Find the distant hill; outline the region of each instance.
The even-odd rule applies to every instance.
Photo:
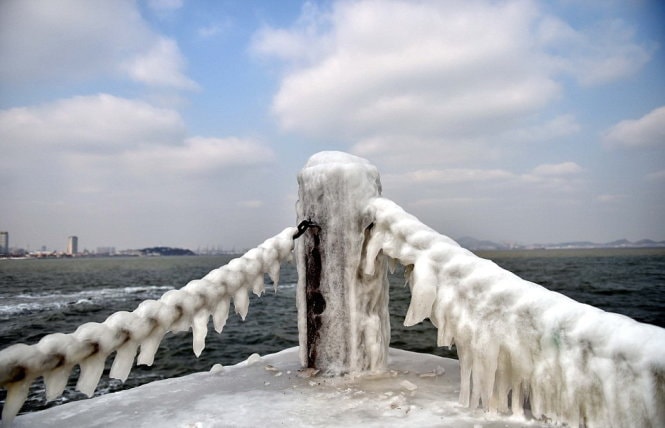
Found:
[[[487,240],[480,240],[472,237],[465,236],[455,240],[463,247],[472,250],[501,250],[514,248],[509,245],[495,242]]]
[[[463,247],[472,250],[498,250],[521,249],[583,249],[606,248],[654,248],[665,247],[665,241],[656,241],[648,239],[644,239],[637,241],[630,241],[626,239],[621,239],[605,243],[596,243],[588,241],[576,241],[556,243],[536,244],[531,245],[499,243],[486,240],[481,240],[471,237],[462,237],[455,240]]]
[[[138,250],[141,255],[146,256],[184,256],[195,255],[195,253],[188,249],[175,248],[169,247],[151,247]]]

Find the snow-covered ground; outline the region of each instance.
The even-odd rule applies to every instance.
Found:
[[[545,423],[472,410],[458,404],[460,378],[458,361],[390,348],[389,369],[385,374],[373,376],[327,378],[299,371],[298,348],[290,348],[281,352],[261,357],[254,355],[244,362],[228,367],[214,367],[208,372],[154,382],[133,389],[66,404],[42,411],[19,416],[14,421],[13,427],[130,427],[197,427],[320,426],[371,427],[401,426],[474,428],[479,427],[549,427]]]

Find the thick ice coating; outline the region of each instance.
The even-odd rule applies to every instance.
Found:
[[[102,323],[88,323],[81,326],[72,334],[55,333],[44,337],[35,345],[16,344],[0,351],[0,386],[7,388],[7,397],[2,413],[2,421],[8,427],[27,397],[30,385],[38,376],[43,376],[46,384],[47,399],[54,399],[63,391],[73,367],[79,364],[81,371],[76,388],[90,397],[93,393],[102,373],[107,356],[116,353],[109,376],[125,381],[140,347],[137,363],[151,365],[156,351],[162,338],[168,332],[193,330],[193,351],[198,357],[204,348],[208,321],[212,313],[215,329],[220,333],[228,316],[229,302],[233,299],[236,310],[244,320],[248,310],[248,292],[263,293],[264,273],[268,273],[277,288],[280,263],[288,259],[293,249],[293,237],[298,229],[290,227],[226,265],[212,271],[201,279],[192,281],[181,289],[168,291],[158,300],[143,301],[133,312],[118,312],[111,315]]]
[[[520,415],[527,401],[534,416],[548,418],[575,426],[596,427],[665,427],[665,330],[583,304],[522,279],[491,262],[476,256],[450,239],[430,229],[390,200],[375,197],[368,205],[368,212],[375,220],[368,241],[363,270],[366,275],[375,275],[377,260],[388,256],[405,265],[412,296],[404,324],[409,326],[429,318],[438,329],[438,346],[456,345],[460,361],[461,379],[460,402],[464,405]]]
[[[330,375],[367,371],[380,371],[385,369],[390,335],[387,271],[382,264],[376,275],[358,275],[363,254],[366,230],[372,225],[372,219],[365,214],[367,205],[371,198],[379,196],[381,191],[378,170],[366,160],[342,152],[321,152],[311,157],[299,175],[298,221],[306,220],[316,223],[296,243],[298,275],[298,308],[300,355],[303,366],[319,369]]]
[[[520,278],[489,261],[478,257],[425,225],[390,200],[380,197],[381,186],[377,169],[363,159],[340,152],[323,152],[312,156],[299,175],[298,219],[312,221],[321,227],[308,231],[296,247],[299,274],[298,301],[301,364],[334,373],[381,369],[386,353],[389,331],[387,326],[385,273],[393,260],[403,264],[412,294],[404,325],[410,326],[429,318],[438,329],[438,346],[457,346],[461,371],[460,401],[463,405],[519,415],[528,407],[534,416],[586,427],[665,426],[665,330],[579,303]]]

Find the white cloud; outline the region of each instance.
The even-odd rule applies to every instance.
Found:
[[[185,187],[195,185],[186,181],[196,178],[227,175],[242,169],[247,170],[274,162],[275,156],[271,148],[257,141],[234,137],[223,138],[211,137],[187,137],[182,119],[176,111],[155,107],[142,101],[124,99],[105,94],[95,96],[77,97],[39,106],[16,108],[0,111],[0,148],[4,156],[0,158],[1,169],[15,180],[14,191],[19,192],[21,188],[43,181],[45,176],[52,177],[51,185],[57,186],[59,192],[79,192],[90,193],[90,188],[100,192],[120,189],[132,181],[132,188],[163,183],[182,183]],[[151,191],[162,193],[167,189],[150,187]]]
[[[532,126],[526,126],[512,130],[508,130],[504,135],[505,139],[511,141],[523,141],[528,142],[541,141],[574,134],[580,131],[581,127],[574,116],[570,114],[563,114]]]
[[[336,40],[334,50],[319,60],[286,76],[275,99],[273,108],[284,129],[318,134],[343,129],[356,135],[369,133],[375,130],[426,133],[465,131],[473,123],[482,119],[490,129],[498,122],[544,105],[558,94],[558,85],[547,76],[532,69],[532,62],[521,58],[526,48],[521,40],[532,10],[511,6],[482,7],[478,5],[444,8],[428,2],[414,4],[394,2],[372,2],[338,3],[332,15],[334,36],[322,36]],[[266,51],[272,46],[268,43],[289,40],[294,47],[299,34],[276,30],[274,39],[265,36],[259,50]],[[285,57],[283,45],[275,49],[278,56]],[[305,39],[300,44],[309,45],[312,39]],[[297,54],[298,49],[292,47],[291,54]],[[314,41],[313,46],[325,45]]]
[[[34,0],[8,0],[0,3],[0,56],[4,59],[0,64],[0,79],[5,84],[24,84],[42,81],[46,82],[96,79],[102,77],[129,78],[143,84],[172,86],[178,88],[191,88],[195,85],[185,74],[185,63],[175,42],[156,34],[142,18],[136,4],[130,1],[94,2],[70,0],[56,0],[45,2]]]
[[[264,205],[263,201],[259,200],[243,200],[243,201],[236,202],[238,206],[244,208],[259,208],[263,206]]]
[[[486,160],[491,160],[497,156],[497,148],[487,147],[481,139],[474,137],[443,137],[402,134],[380,134],[361,139],[349,149],[354,154],[371,159],[378,163],[383,163],[391,165],[399,165],[411,168],[422,167],[426,165],[457,165],[470,162],[481,157]]]
[[[606,83],[633,74],[648,62],[653,52],[653,47],[647,47],[639,45],[634,42],[634,31],[619,19],[603,21],[584,29],[575,29],[558,18],[551,16],[546,16],[540,22],[536,31],[536,39],[547,56],[547,60],[554,69],[572,75],[580,83],[584,85],[596,85]]]
[[[271,149],[255,141],[233,137],[229,138],[217,138],[193,137],[185,140],[182,145],[170,146],[152,146],[126,152],[123,160],[135,171],[146,173],[156,170],[164,172],[193,174],[208,173],[222,170],[231,167],[244,167],[269,163],[275,161],[275,155]]]
[[[22,150],[29,146],[36,146],[48,150],[74,150],[108,152],[117,152],[131,147],[149,144],[166,144],[183,138],[185,130],[183,121],[178,113],[173,110],[158,108],[142,101],[120,98],[105,93],[92,96],[79,96],[33,107],[19,107],[0,111],[0,144],[5,152]]]
[[[613,146],[631,148],[648,147],[665,146],[665,105],[653,110],[639,119],[634,119],[624,120],[611,127],[604,135],[604,139],[609,145]]]
[[[626,195],[622,194],[603,194],[596,196],[595,200],[601,203],[605,204],[609,204],[619,202],[626,199]]]
[[[665,170],[662,170],[648,174],[646,178],[650,181],[665,181]]]
[[[255,33],[250,49],[252,53],[258,56],[264,56],[278,58],[282,60],[293,61],[303,64],[321,59],[323,55],[327,54],[333,43],[325,32],[328,28],[330,17],[327,11],[318,8],[316,4],[309,2],[305,2],[302,7],[301,14],[293,28],[289,29],[278,29],[265,26]]]
[[[197,31],[198,36],[203,39],[209,39],[225,33],[233,26],[230,20],[227,20],[221,23],[220,22],[212,23],[208,25],[199,28]]]
[[[507,171],[499,169],[491,169],[487,170],[479,169],[466,169],[454,168],[456,169],[436,170],[421,170],[415,171],[405,174],[404,178],[411,183],[416,184],[428,183],[445,184],[450,184],[476,182],[485,182],[490,181],[494,182],[515,179],[516,175]]]
[[[165,38],[161,38],[147,51],[141,53],[134,58],[123,63],[120,67],[126,71],[127,75],[135,81],[149,85],[172,87],[182,89],[195,89],[199,86],[181,72],[184,67],[185,61],[176,44],[173,40]]]
[[[574,162],[566,162],[555,164],[546,164],[540,165],[534,168],[531,173],[537,176],[568,176],[577,174],[583,171],[583,170],[579,165]]]
[[[153,10],[157,12],[170,12],[179,9],[183,6],[183,0],[148,0],[147,3],[149,7]]]
[[[285,73],[271,109],[282,129],[325,140],[333,135],[345,142],[356,142],[351,151],[397,166],[413,161],[429,163],[473,159],[477,154],[502,155],[505,146],[515,142],[539,141],[572,134],[581,130],[573,114],[564,112],[549,116],[545,112],[564,92],[564,81],[571,77],[583,84],[600,84],[635,73],[650,57],[649,50],[636,44],[629,28],[619,20],[580,29],[544,12],[536,2],[524,1],[493,2],[485,1],[365,1],[335,2],[329,10],[308,9],[292,28],[264,28],[255,37],[252,50],[255,54],[283,61]]]
[[[527,173],[512,172],[506,169],[488,168],[441,168],[421,169],[404,173],[382,175],[383,187],[395,191],[408,200],[411,194],[418,195],[421,200],[476,199],[480,201],[511,199],[517,196],[526,199],[530,197],[540,198],[544,196],[556,197],[583,189],[582,168],[574,162],[564,162],[557,164],[545,164],[537,166]],[[422,197],[431,193],[432,197]]]

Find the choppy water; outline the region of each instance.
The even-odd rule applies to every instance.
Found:
[[[15,343],[35,343],[44,335],[55,332],[73,332],[80,324],[91,321],[101,322],[111,313],[122,310],[132,311],[144,299],[157,299],[169,289],[183,287],[189,280],[200,278],[213,269],[227,263],[232,256],[205,257],[123,258],[27,260],[0,260],[0,349]],[[638,320],[665,327],[665,249],[627,250],[580,250],[508,251],[478,253],[526,279],[603,309],[628,315]],[[295,305],[295,286],[297,279],[294,265],[282,266],[279,292],[275,295],[270,291],[261,298],[251,296],[249,315],[244,323],[235,315],[230,316],[222,334],[218,336],[211,328],[206,341],[206,348],[197,360],[191,350],[191,333],[168,334],[162,342],[152,367],[134,367],[124,385],[108,378],[111,358],[107,361],[107,369],[96,391],[96,396],[156,380],[209,370],[214,363],[229,365],[243,360],[253,353],[265,354],[297,345],[297,313]],[[429,322],[409,328],[401,326],[409,301],[408,288],[403,287],[404,281],[402,272],[398,270],[391,278],[390,305],[392,336],[391,346],[409,350],[455,357],[455,351],[436,347],[436,332]],[[45,403],[42,381],[34,384],[22,412],[38,410],[60,403],[83,398],[74,388],[78,375],[75,371],[63,396],[53,403]],[[0,407],[4,402],[6,391],[0,392]]]

